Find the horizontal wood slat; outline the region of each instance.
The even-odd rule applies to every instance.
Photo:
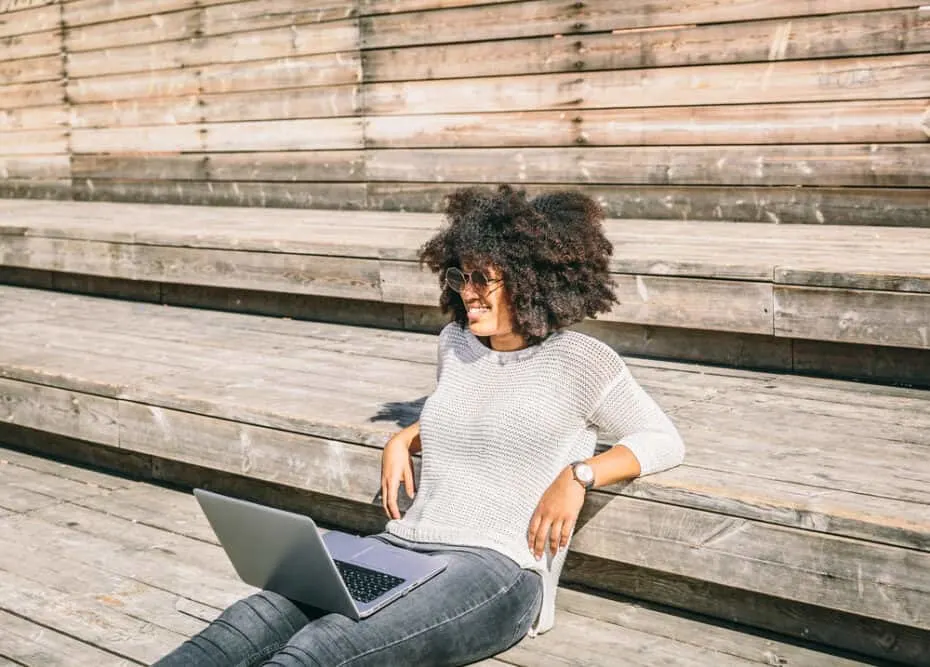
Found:
[[[930,226],[930,193],[924,188],[802,188],[792,187],[642,186],[600,186],[578,185],[573,187],[589,194],[601,202],[611,216],[621,218],[676,220],[730,220],[754,222],[850,225]],[[368,186],[368,203],[371,208],[385,210],[440,211],[444,195],[465,184],[448,182],[439,184],[370,182]],[[527,192],[534,194],[552,190],[553,186],[528,185]]]
[[[885,292],[785,286],[775,286],[775,325],[776,335],[851,343],[858,343],[866,340],[883,345],[930,349],[930,294]],[[888,326],[889,322],[894,322],[894,326]]]
[[[364,181],[364,160],[362,151],[318,151],[283,153],[207,153],[203,154],[134,156],[77,154],[73,157],[72,172],[76,178],[131,180],[272,181],[298,182],[317,181]]]
[[[281,208],[366,209],[366,185],[359,183],[302,182],[298,183],[269,183],[249,181],[216,182],[196,181],[184,182],[161,180],[122,181],[101,179],[83,179],[75,181],[73,188],[73,199],[80,201],[103,201],[214,206],[270,207]]]
[[[804,0],[785,0],[775,3],[754,0],[720,3],[702,1],[683,4],[676,0],[635,0],[619,3],[613,0],[587,0],[582,3],[568,3],[557,0],[456,8],[418,13],[400,13],[363,17],[361,21],[363,48],[376,48],[498,39],[560,34],[568,37],[587,32],[621,31],[656,27],[745,21],[749,17],[755,19],[788,18],[806,15],[918,7],[919,3],[912,0],[859,0],[855,1],[831,0],[817,3],[816,8]],[[460,25],[469,27],[467,35],[461,34]]]
[[[68,154],[67,133],[61,129],[53,130],[5,131],[0,128],[0,156],[51,154]]]
[[[54,180],[70,178],[70,159],[67,154],[60,155],[18,155],[10,157],[0,155],[0,179],[23,179]]]
[[[664,69],[659,72],[647,70],[624,70],[510,77],[370,84],[365,90],[365,109],[372,114],[448,113],[553,109],[569,110],[587,108],[642,107],[752,103],[829,101],[875,99],[926,98],[930,90],[930,53],[916,55],[728,65],[713,65]]]
[[[174,98],[146,98],[87,104],[72,105],[72,123],[75,128],[112,128],[182,124],[217,121],[253,121],[264,120],[285,122],[299,119],[353,116],[358,109],[359,91],[357,86],[336,86],[320,88],[275,90],[211,95],[190,95]]]
[[[911,8],[903,10],[812,17],[792,20],[749,21],[705,26],[691,26],[645,31],[540,37],[494,42],[474,42],[371,50],[364,53],[366,81],[393,81],[548,73],[579,71],[715,64],[910,53],[925,51],[930,47],[930,13]]]
[[[273,2],[262,0],[231,1],[225,0],[136,0],[129,2],[122,0],[65,0],[63,7],[64,21],[69,26],[76,26],[114,21],[193,9],[203,9],[203,21],[215,30],[232,32],[245,26],[249,30],[285,25],[322,22],[354,17],[357,0],[277,0]]]
[[[196,39],[201,42],[206,39],[221,38],[228,45],[238,44],[273,50],[267,57],[295,52],[303,54],[352,51],[358,48],[359,36],[358,23],[355,19],[314,24],[290,25],[288,20],[281,20],[285,27],[272,29],[278,34],[268,36],[267,44],[263,45],[264,30],[229,33],[234,24],[223,22],[219,26],[209,24],[204,14],[210,9],[153,15],[144,17],[77,27],[66,29],[64,41],[68,50],[73,52],[90,51],[133,45]],[[273,52],[283,44],[289,44],[288,51],[281,53]],[[290,40],[280,38],[286,34],[290,34]],[[277,16],[273,11],[268,16]]]
[[[64,105],[56,105],[30,108],[0,109],[0,131],[45,129],[63,127],[68,123],[68,112]]]
[[[61,25],[61,11],[58,2],[48,4],[18,11],[14,13],[4,12],[0,5],[0,39],[11,36],[57,30]]]
[[[63,63],[61,55],[53,55],[21,60],[6,60],[0,61],[0,86],[9,84],[51,81],[60,81],[64,74]]]
[[[400,148],[434,148],[532,146],[679,145],[926,142],[930,131],[930,109],[925,99],[806,104],[744,105],[590,110],[387,116],[374,116],[366,119],[366,144],[371,147]]]
[[[501,182],[558,183],[598,183],[668,185],[749,185],[862,186],[923,186],[930,182],[930,152],[924,144],[896,144],[891,145],[683,147],[492,149],[371,150],[366,152],[366,177],[372,181]]]
[[[246,123],[221,123],[97,129],[75,129],[72,133],[72,149],[75,153],[126,152],[222,151],[275,150],[323,150],[359,148],[363,147],[362,120],[355,118],[290,120]]]
[[[3,55],[5,60],[16,60],[51,55],[60,55],[63,48],[63,39],[60,31],[54,31],[24,35],[0,38],[0,51]]]
[[[48,81],[50,82],[29,83],[0,86],[0,108],[9,110],[28,107],[65,104],[65,92],[61,81]]]
[[[352,54],[331,54],[291,60],[267,61],[234,65],[214,65],[196,69],[189,68],[68,80],[69,99],[76,104],[128,99],[139,100],[149,97],[174,97],[199,93],[210,94],[286,88],[301,88],[313,86],[332,86],[356,82],[359,78],[358,57]]]
[[[359,58],[356,45],[351,45],[340,36],[338,41],[327,43],[324,35],[316,36],[307,28],[297,35],[290,28],[257,33],[245,33],[162,43],[136,45],[83,52],[68,52],[69,74],[77,78],[135,72],[143,72],[226,63],[245,63],[254,61],[276,59],[294,59],[306,56],[338,52],[329,58],[337,63],[356,62]],[[253,68],[268,67],[270,76],[275,65],[254,63]],[[299,62],[292,66],[299,70]],[[284,76],[279,71],[276,76]]]

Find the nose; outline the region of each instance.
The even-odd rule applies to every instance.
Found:
[[[475,301],[480,299],[480,295],[470,280],[468,280],[463,287],[460,293],[462,298],[466,303],[469,301]]]

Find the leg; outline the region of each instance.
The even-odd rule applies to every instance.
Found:
[[[535,618],[542,597],[542,584],[538,574],[521,569],[509,559],[490,550],[445,551],[435,555],[448,561],[447,569],[438,576],[367,619],[357,622],[336,614],[329,614],[309,623],[264,665],[279,667],[372,667],[450,665],[465,665],[496,654],[510,647],[524,636]]]
[[[202,631],[156,663],[156,667],[226,667],[258,664],[286,644],[289,639],[309,622],[320,616],[322,612],[293,602],[282,596],[269,591],[263,591],[235,603],[228,608],[214,621]]]

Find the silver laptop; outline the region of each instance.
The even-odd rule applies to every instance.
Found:
[[[361,537],[331,530],[323,536],[309,517],[195,488],[194,494],[240,578],[248,584],[272,591],[326,611],[339,613],[357,620],[369,616],[444,570],[447,564],[442,557],[430,556],[395,547],[375,539]]]

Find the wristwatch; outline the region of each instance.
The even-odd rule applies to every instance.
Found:
[[[572,473],[575,480],[583,486],[586,491],[594,487],[595,480],[594,469],[588,464],[583,461],[577,461],[571,464]]]

